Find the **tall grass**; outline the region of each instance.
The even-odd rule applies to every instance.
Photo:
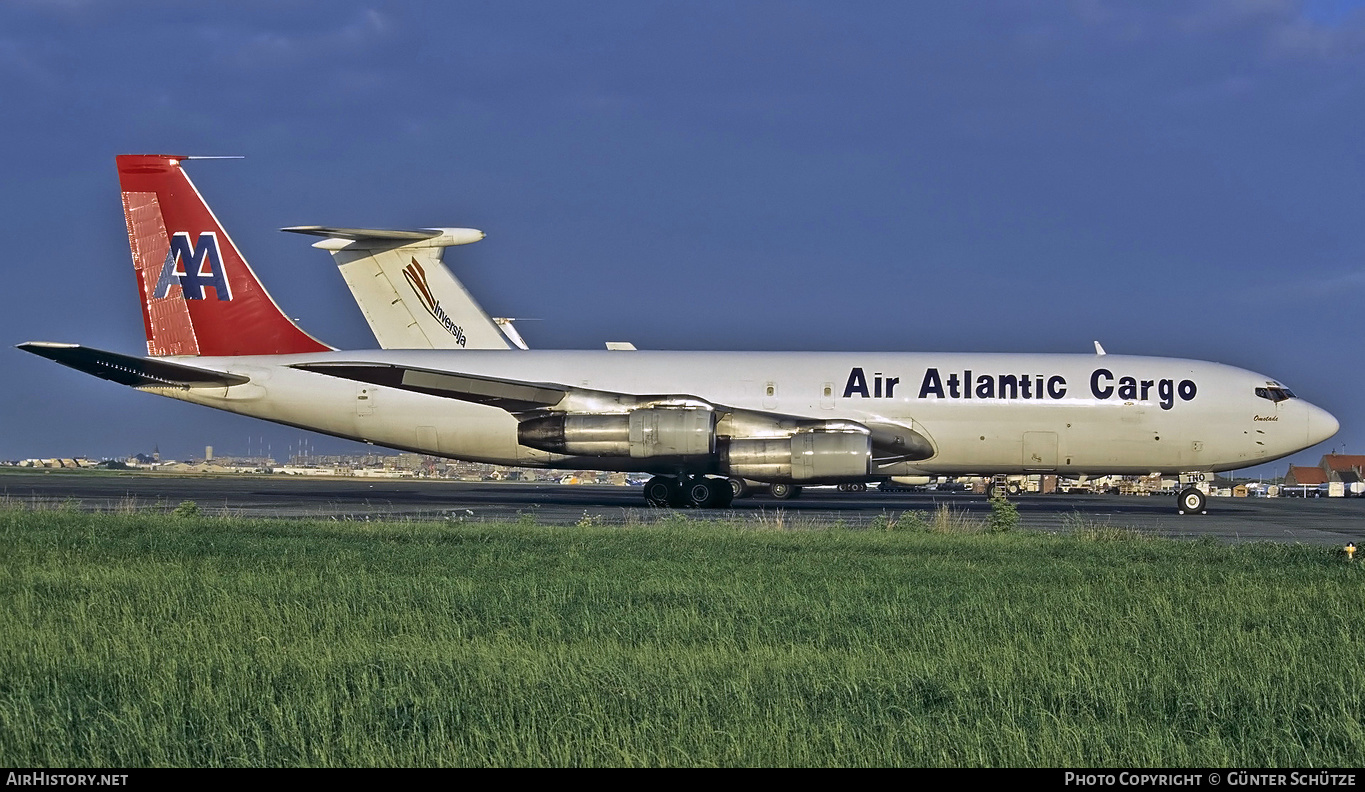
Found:
[[[106,514],[0,509],[0,755],[6,764],[28,766],[647,765],[1358,765],[1365,750],[1360,568],[1323,549],[1276,545],[1243,546],[954,530],[953,516],[895,516],[928,530],[834,530],[768,515],[765,523],[701,522],[678,517],[623,527],[490,524],[263,521],[130,512]]]

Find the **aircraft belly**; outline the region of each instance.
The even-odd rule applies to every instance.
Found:
[[[440,456],[503,464],[536,464],[532,458],[519,458],[516,440],[516,419],[505,411],[489,406],[436,398],[400,390],[356,383],[289,369],[275,369],[267,376],[254,372],[252,384],[209,391],[157,389],[157,393],[219,409],[379,445]],[[233,392],[250,388],[249,396]]]
[[[1193,462],[1182,450],[1180,427],[1173,426],[1167,416],[1156,417],[1141,409],[1114,407],[1097,412],[1095,405],[1028,404],[1010,405],[984,404],[926,404],[918,412],[928,432],[934,437],[938,455],[915,467],[944,473],[1043,472],[1074,473],[1109,472],[1145,473],[1155,470],[1179,470]]]
[[[378,445],[405,448],[432,455],[513,465],[516,460],[516,419],[504,411],[483,405],[437,400],[422,395],[381,388],[373,415],[357,417],[355,435]]]

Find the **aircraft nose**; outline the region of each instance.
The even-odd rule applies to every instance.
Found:
[[[1310,404],[1306,404],[1308,414],[1307,427],[1307,440],[1310,445],[1315,445],[1328,439],[1335,435],[1339,429],[1339,423],[1337,419],[1325,410]]]

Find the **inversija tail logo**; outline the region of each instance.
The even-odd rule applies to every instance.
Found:
[[[405,278],[423,306],[455,339],[459,346],[466,347],[466,336],[463,328],[450,319],[442,309],[439,302],[432,293],[423,268],[413,256],[410,264],[403,270]]]
[[[170,246],[153,295],[157,299],[168,297],[172,286],[180,285],[185,300],[205,300],[204,287],[213,287],[216,300],[227,301],[232,300],[230,285],[224,269],[215,232],[204,232],[199,234],[197,242],[191,246],[188,232],[176,232],[170,240]]]

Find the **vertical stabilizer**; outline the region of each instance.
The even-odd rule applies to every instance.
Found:
[[[136,272],[150,356],[188,355],[221,356],[282,354],[325,351],[331,349],[297,327],[276,305],[181,168],[182,156],[124,155],[116,158],[132,257]]]

